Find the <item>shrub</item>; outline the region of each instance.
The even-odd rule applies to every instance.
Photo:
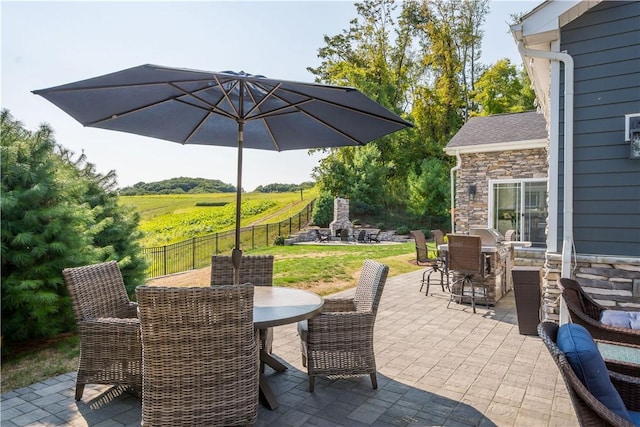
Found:
[[[277,236],[274,240],[274,245],[277,246],[284,246],[285,240],[286,239],[282,236]]]
[[[403,225],[403,226],[398,227],[396,230],[396,234],[401,235],[407,235],[411,232],[410,231],[408,227]]]

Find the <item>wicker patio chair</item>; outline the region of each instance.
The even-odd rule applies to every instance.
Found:
[[[640,330],[607,325],[600,322],[602,313],[606,308],[597,303],[592,297],[585,292],[577,281],[566,278],[560,278],[560,285],[562,292],[562,296],[566,304],[572,322],[580,324],[586,328],[595,340],[600,340],[623,343],[636,345],[640,345]]]
[[[366,230],[360,230],[357,236],[357,239],[356,239],[358,243],[367,243],[367,234]]]
[[[129,300],[121,273],[116,261],[111,261],[92,265],[63,269],[63,276],[70,295],[80,340],[80,353],[76,384],[75,399],[80,401],[86,384],[106,384],[130,386],[139,392],[142,382],[142,369],[141,362],[142,354],[137,305]]]
[[[446,292],[444,276],[448,277],[446,281],[447,290],[449,285],[448,274],[446,271],[445,260],[438,255],[437,246],[435,250],[429,250],[426,241],[426,239],[422,230],[414,230],[409,233],[413,236],[415,242],[416,256],[416,261],[418,265],[425,265],[430,267],[423,272],[421,282],[421,286],[418,292],[422,292],[423,287],[426,285],[426,290],[425,295],[429,295],[430,277],[433,273],[440,273],[440,284],[443,292]]]
[[[274,255],[259,255],[257,256],[243,256],[240,267],[240,283],[250,283],[255,286],[273,286],[273,281]],[[214,255],[211,259],[211,286],[216,286],[233,284],[233,278],[234,274],[231,256]],[[259,330],[261,348],[268,353],[272,353],[273,333],[273,328],[268,328]],[[262,362],[260,368],[263,373],[266,366]]]
[[[141,286],[136,289],[143,347],[142,426],[217,426],[250,425],[256,422],[259,394],[258,350],[253,323],[253,285],[242,284],[212,287],[178,288]]]
[[[388,273],[388,266],[371,260],[365,260],[354,298],[325,298],[322,313],[308,320],[298,323],[298,332],[301,338],[302,363],[308,369],[309,391],[314,392],[314,381],[316,376],[345,377],[370,375],[373,388],[377,389],[376,366],[373,344],[373,332],[378,307]]]
[[[450,285],[450,297],[447,305],[447,309],[451,302],[456,299],[460,302],[464,302],[468,298],[471,303],[473,312],[476,313],[475,301],[479,298],[484,299],[488,310],[489,306],[489,300],[488,296],[489,284],[485,283],[485,258],[482,252],[481,237],[477,236],[452,234],[448,234],[448,269],[463,277]],[[465,293],[465,288],[470,291]]]
[[[538,325],[538,334],[546,346],[559,369],[566,386],[579,422],[581,426],[608,426],[633,427],[633,424],[615,413],[598,400],[587,388],[578,377],[564,354],[557,345],[557,337],[559,328],[556,323],[545,321]],[[610,379],[629,411],[640,411],[640,378],[620,374],[609,370]]]

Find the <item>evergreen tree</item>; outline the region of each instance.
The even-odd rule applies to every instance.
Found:
[[[74,320],[71,306],[61,272],[65,267],[91,263],[95,258],[89,231],[92,221],[91,210],[77,202],[84,192],[85,183],[77,180],[76,175],[55,153],[55,144],[51,129],[44,125],[32,133],[24,129],[20,123],[14,120],[7,110],[1,112],[1,142],[2,184],[1,204],[2,280],[2,335],[6,341],[18,341],[34,337],[52,336],[73,328]]]
[[[88,162],[84,154],[74,161],[70,152],[63,151],[64,158],[75,167],[78,174],[78,179],[85,181],[86,187],[83,199],[92,211],[93,217],[92,233],[93,237],[93,246],[97,249],[98,262],[114,260],[118,261],[127,290],[132,299],[135,295],[135,288],[144,283],[146,263],[142,257],[139,241],[142,237],[142,233],[138,228],[140,218],[134,207],[128,206],[122,206],[118,204],[117,184],[115,172],[111,171],[105,175],[97,173],[93,164]]]
[[[35,132],[26,131],[5,109],[1,116],[2,136],[1,140],[2,188],[0,203],[2,219],[2,271],[2,335],[8,343],[32,338],[51,336],[74,329],[74,319],[71,304],[62,274],[64,268],[112,260],[118,260],[129,293],[133,295],[135,287],[143,282],[145,265],[140,253],[138,223],[138,217],[131,208],[118,205],[115,190],[115,174],[99,175],[83,155],[74,161],[71,153],[55,143],[51,129],[44,124]]]

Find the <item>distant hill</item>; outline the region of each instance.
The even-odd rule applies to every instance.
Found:
[[[119,194],[125,196],[160,194],[184,194],[207,193],[232,193],[236,192],[236,187],[218,180],[214,180],[201,178],[194,178],[180,177],[151,183],[139,182],[132,186],[120,189]]]
[[[210,193],[232,193],[236,192],[236,187],[218,180],[199,178],[194,178],[180,177],[151,183],[139,182],[132,186],[126,187],[119,190],[119,194],[123,196],[149,195],[156,194],[187,194]],[[301,184],[282,184],[276,183],[263,186],[259,186],[253,191],[264,193],[278,193],[291,192],[311,188],[316,184],[312,182],[304,182]]]

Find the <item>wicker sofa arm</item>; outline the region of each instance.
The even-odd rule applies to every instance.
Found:
[[[355,304],[353,298],[324,298],[324,304],[322,310],[323,313],[344,312],[356,312]]]
[[[614,386],[619,393],[628,410],[633,411],[640,412],[640,377],[624,375],[619,373],[610,371],[609,373],[612,382]]]

